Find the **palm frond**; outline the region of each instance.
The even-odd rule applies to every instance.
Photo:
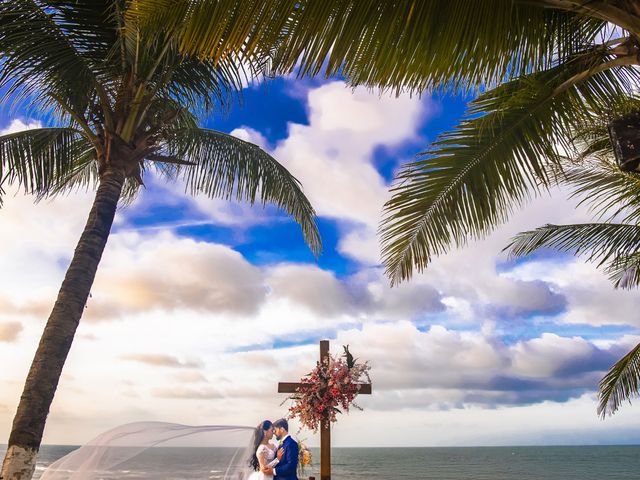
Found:
[[[619,99],[611,98],[611,110],[607,117],[593,116],[585,118],[585,122],[577,127],[571,141],[576,150],[563,160],[562,171],[556,178],[559,183],[573,187],[572,196],[581,198],[580,204],[587,204],[598,220],[603,220],[608,223],[558,226],[550,225],[517,235],[507,248],[513,256],[527,255],[541,248],[554,248],[562,251],[589,255],[588,260],[597,262],[598,267],[602,267],[616,288],[630,289],[640,285],[640,252],[633,250],[638,247],[637,238],[633,232],[640,217],[640,174],[622,171],[615,160],[607,128],[608,120],[638,109],[638,100],[633,97],[624,97]],[[622,226],[612,221],[634,224]]]
[[[117,70],[118,63],[107,62],[119,38],[118,21],[119,11],[127,0],[39,0],[66,39],[68,43],[82,58],[86,65],[99,75],[108,73],[110,75],[114,74],[114,66]]]
[[[635,172],[626,172],[620,169],[615,158],[608,130],[608,124],[610,120],[624,115],[631,111],[640,111],[640,101],[635,97],[624,97],[619,99],[611,98],[611,108],[607,115],[593,115],[586,118],[584,124],[578,125],[571,139],[573,149],[563,163],[563,172],[558,177],[559,182],[572,187],[572,197],[581,198],[580,204],[587,204],[598,220],[612,221],[614,220],[625,223],[636,223],[640,216],[640,175]]]
[[[639,344],[615,364],[602,379],[599,385],[599,403],[597,411],[599,415],[603,418],[607,415],[611,415],[617,411],[623,401],[628,400],[638,395],[640,387],[640,344]]]
[[[413,269],[423,270],[433,257],[443,253],[453,246],[463,246],[469,239],[480,238],[507,219],[515,208],[551,183],[550,174],[561,160],[554,147],[558,144],[567,148],[572,129],[583,118],[607,108],[607,99],[628,94],[638,73],[631,69],[608,69],[614,65],[606,53],[598,49],[589,49],[565,64],[506,83],[484,94],[471,103],[467,116],[454,131],[444,134],[416,161],[409,164],[397,175],[392,197],[385,207],[385,215],[381,224],[383,261],[393,284],[412,276]]]
[[[563,182],[573,187],[572,196],[581,198],[580,204],[588,204],[590,209],[599,219],[612,220],[616,218],[623,222],[636,222],[640,217],[640,175],[634,172],[625,172],[620,169],[613,158],[609,157],[573,165],[565,170]]]
[[[141,23],[151,29],[164,28],[180,34],[182,51],[215,60],[231,54],[252,58],[274,52],[274,73],[290,73],[295,67],[300,75],[314,75],[324,70],[327,76],[338,74],[347,77],[351,83],[418,92],[447,85],[464,88],[491,84],[529,72],[549,68],[555,58],[564,59],[588,44],[605,23],[602,19],[524,2],[457,0],[428,1],[330,0],[273,0],[266,2],[255,0],[209,0],[168,2],[164,0],[136,0],[130,14],[135,14]]]
[[[195,165],[179,165],[176,161],[167,165],[174,170],[176,175],[184,179],[191,193],[201,192],[209,196],[251,202],[272,203],[286,211],[300,224],[305,240],[315,255],[321,251],[321,242],[315,219],[315,212],[302,190],[299,183],[286,169],[267,153],[255,145],[226,134],[212,130],[193,128],[176,130],[163,154],[173,158],[193,162]]]
[[[621,255],[613,259],[607,266],[605,271],[608,275],[610,279],[614,284],[615,288],[630,289],[640,287],[640,252],[633,252],[635,253]]]
[[[160,88],[160,94],[171,98],[185,107],[196,113],[208,114],[215,109],[223,112],[229,109],[234,100],[257,73],[247,71],[248,66],[229,58],[215,63],[211,61],[184,57],[174,61],[170,67],[171,71],[167,77],[168,81]]]
[[[168,1],[164,0],[134,0],[129,3],[126,14],[127,22],[139,25],[143,34],[152,36],[167,33],[174,38],[179,38],[182,53],[204,59],[207,58],[215,62],[228,57],[241,55],[243,60],[251,60],[260,57],[273,46],[273,41],[279,39],[283,26],[289,17],[291,11],[298,7],[297,2],[290,0],[271,0],[267,2],[260,0],[203,0],[199,1],[185,0]]]
[[[455,90],[494,85],[506,78],[514,78],[528,72],[549,68],[554,55],[563,58],[574,53],[600,29],[602,22],[584,18],[578,19],[570,13],[510,2],[508,8],[500,0],[479,2],[466,0],[426,2],[380,2],[373,0],[364,2],[353,1],[309,2],[292,14],[285,39],[274,61],[276,70],[289,71],[300,64],[299,75],[319,73],[326,66],[326,75],[340,74],[346,76],[352,84],[389,88],[397,92],[404,90],[419,92],[447,85]]]
[[[640,110],[640,98],[635,91],[633,94],[609,98],[609,107],[606,111],[602,111],[600,115],[592,115],[584,119],[584,123],[577,125],[571,139],[573,150],[569,154],[568,163],[578,166],[584,162],[589,162],[595,159],[599,162],[605,161],[609,163],[614,163],[614,154],[609,135],[609,123],[614,120]]]
[[[114,36],[115,30],[104,18],[108,15],[105,2],[38,2],[31,0],[16,0],[0,3],[0,57],[2,61],[2,70],[0,74],[0,86],[3,90],[3,98],[35,105],[40,109],[58,107],[57,101],[61,100],[78,112],[84,112],[94,89],[100,84],[98,77],[105,67],[97,59],[107,47],[108,40]]]
[[[93,148],[77,130],[68,128],[42,128],[23,131],[6,135],[0,137],[0,183],[18,183],[26,192],[40,196],[47,195],[50,190],[55,188],[62,180],[73,172],[77,159]]]
[[[587,224],[557,225],[548,224],[534,230],[522,232],[516,235],[505,248],[511,256],[521,256],[528,255],[542,248],[549,248],[578,255],[586,255],[588,260],[596,263],[600,266],[619,257],[633,254],[640,251],[640,226],[629,224],[595,223]]]
[[[97,188],[99,181],[98,166],[95,156],[95,151],[92,147],[79,153],[73,160],[71,167],[66,171],[64,175],[59,176],[45,195],[48,196],[54,196],[77,190],[84,190],[86,191]]]

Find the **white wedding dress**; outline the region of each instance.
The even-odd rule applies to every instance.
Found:
[[[259,445],[256,451],[256,457],[263,458],[267,466],[272,467],[278,464],[277,458],[275,459],[277,451],[265,445]],[[272,475],[267,475],[260,471],[256,471],[250,475],[248,480],[273,480],[274,476]]]

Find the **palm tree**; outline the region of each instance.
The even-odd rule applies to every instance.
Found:
[[[132,4],[124,0],[16,0],[0,2],[0,88],[5,98],[43,112],[55,126],[0,136],[0,179],[3,185],[16,184],[40,199],[79,188],[96,188],[95,200],[35,354],[15,416],[1,475],[5,479],[29,479],[33,473],[47,415],[106,243],[118,203],[132,200],[149,171],[162,178],[183,180],[189,192],[230,199],[273,203],[287,212],[300,224],[305,240],[316,254],[321,246],[313,210],[296,179],[273,158],[253,144],[198,126],[197,117],[228,106],[247,80],[265,69],[263,57],[245,47],[241,24],[229,25],[221,34],[231,39],[224,53],[211,60],[180,52],[178,39],[169,33],[143,31],[130,11]]]

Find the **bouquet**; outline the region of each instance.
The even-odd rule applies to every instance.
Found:
[[[368,362],[358,364],[345,345],[345,353],[340,359],[330,355],[322,362],[318,362],[314,370],[301,379],[300,386],[295,394],[288,398],[293,399],[293,404],[289,409],[289,418],[297,418],[302,425],[315,433],[323,420],[336,421],[338,413],[348,412],[351,406],[361,410],[363,409],[353,402],[360,389],[360,383],[370,382]]]
[[[312,455],[306,445],[302,441],[298,441],[299,456],[298,457],[298,467],[297,471],[299,477],[303,476],[306,467],[312,464]]]

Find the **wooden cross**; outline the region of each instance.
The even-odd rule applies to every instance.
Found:
[[[331,480],[330,421],[324,418],[321,423],[321,427],[320,431],[321,435],[320,459],[320,480]],[[293,382],[278,382],[278,393],[296,393],[301,384]],[[329,340],[320,340],[320,363],[325,362],[329,354]],[[372,394],[372,384],[361,384],[358,394]]]

